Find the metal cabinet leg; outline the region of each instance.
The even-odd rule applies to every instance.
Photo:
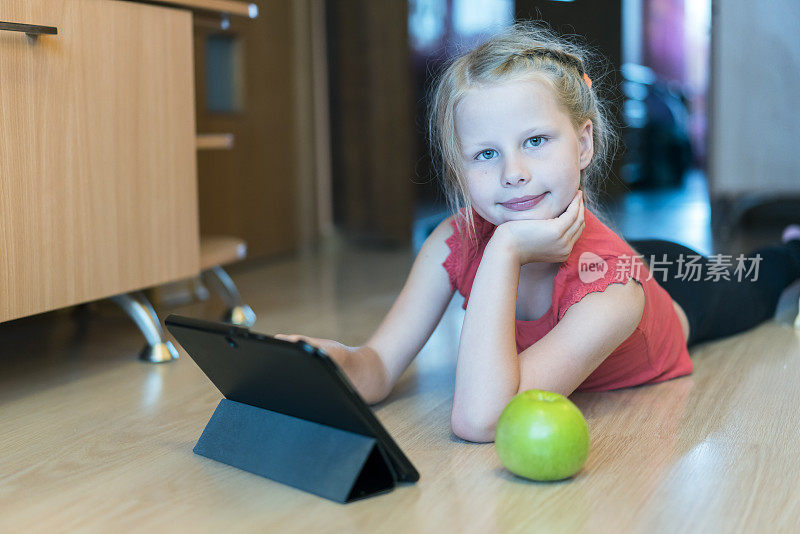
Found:
[[[252,326],[255,322],[256,316],[251,307],[247,305],[243,304],[241,297],[233,281],[223,268],[218,265],[201,273],[201,277],[204,284],[216,292],[222,298],[226,305],[227,309],[223,320],[230,323],[247,327]]]
[[[204,301],[208,300],[210,295],[209,291],[205,286],[201,280],[200,276],[196,276],[191,279],[191,290],[194,297],[199,300]]]
[[[143,293],[138,291],[133,293],[116,295],[110,299],[122,308],[126,313],[137,325],[146,339],[147,343],[140,353],[139,358],[145,361],[156,363],[168,362],[178,358],[178,352],[170,341],[165,341],[160,321],[152,306]]]

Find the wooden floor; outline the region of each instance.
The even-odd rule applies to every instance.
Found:
[[[457,296],[436,332],[388,400],[375,408],[378,416],[420,472],[420,482],[371,499],[342,506],[192,454],[192,448],[221,396],[184,352],[178,361],[154,366],[135,359],[143,341],[132,322],[107,302],[18,320],[0,326],[0,532],[146,531],[259,532],[797,532],[800,522],[800,332],[788,324],[796,308],[798,287],[784,300],[777,319],[741,335],[693,348],[694,375],[655,385],[611,392],[572,395],[588,421],[592,442],[587,465],[574,479],[556,483],[535,483],[516,478],[501,468],[492,444],[474,445],[455,438],[449,427],[458,336],[463,313]],[[364,251],[334,244],[317,255],[248,266],[231,270],[244,296],[260,316],[254,330],[269,333],[297,331],[359,345],[373,331],[398,292],[412,262],[411,250]],[[214,318],[222,304],[213,300],[158,312],[163,316],[170,312]]]

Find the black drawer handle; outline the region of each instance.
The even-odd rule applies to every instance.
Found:
[[[24,32],[31,37],[35,37],[41,34],[57,35],[57,28],[50,26],[32,25],[0,21],[0,30]]]

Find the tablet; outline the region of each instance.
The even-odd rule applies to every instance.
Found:
[[[197,365],[227,399],[367,436],[374,438],[389,462],[396,481],[413,482],[419,480],[419,474],[335,362],[322,350],[302,341],[292,342],[253,332],[246,328],[224,323],[208,321],[171,314],[165,320],[166,327]]]

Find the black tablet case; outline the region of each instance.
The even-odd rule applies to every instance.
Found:
[[[390,460],[376,438],[229,399],[224,397],[220,402],[193,450],[197,454],[317,495],[337,502],[344,503],[390,491],[396,486],[397,477]],[[195,329],[200,325],[212,326],[214,333],[229,343],[248,330],[219,323],[211,323],[170,315],[164,323],[191,357],[190,344],[183,330],[189,323]],[[229,328],[229,337],[222,332],[221,328]]]
[[[396,485],[387,461],[374,438],[342,430],[226,399],[222,399],[193,450],[197,454],[326,498],[343,503],[389,491]]]

